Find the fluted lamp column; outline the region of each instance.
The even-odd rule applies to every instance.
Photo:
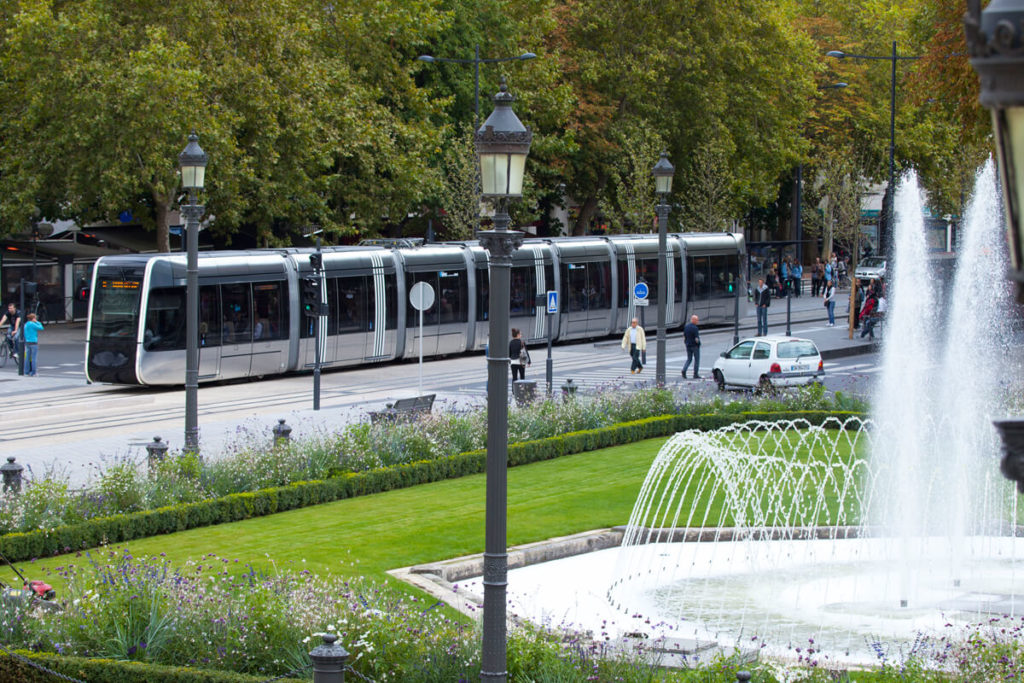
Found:
[[[508,360],[507,354],[510,316],[510,274],[513,254],[522,243],[523,233],[509,229],[508,202],[521,197],[525,165],[533,133],[523,125],[512,110],[513,99],[503,78],[499,91],[494,98],[495,109],[475,134],[475,143],[480,165],[483,198],[495,204],[494,230],[479,232],[480,244],[488,251],[489,303],[486,487],[485,545],[483,575],[484,593],[481,681],[507,681],[506,630],[507,547]]]

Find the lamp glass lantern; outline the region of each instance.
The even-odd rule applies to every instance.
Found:
[[[656,192],[663,196],[668,195],[671,191],[674,172],[674,166],[669,162],[667,152],[662,151],[659,160],[655,165],[652,170],[655,180]]]
[[[208,158],[198,143],[198,136],[194,131],[189,135],[188,144],[179,156],[179,163],[181,174],[182,189],[198,191],[203,189],[205,178],[205,170]]]
[[[495,108],[476,133],[475,144],[480,164],[482,197],[494,199],[521,197],[525,171],[525,163],[532,139],[532,132],[524,126],[512,109],[514,98],[508,91],[506,83],[502,80],[499,93],[494,96]]]

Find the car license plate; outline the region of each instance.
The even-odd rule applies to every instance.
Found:
[[[806,371],[808,368],[808,366],[804,364],[797,364],[791,366],[791,371]]]

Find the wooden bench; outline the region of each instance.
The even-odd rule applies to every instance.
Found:
[[[388,404],[384,410],[370,412],[371,422],[375,424],[384,421],[395,421],[399,419],[414,418],[422,414],[428,414],[432,411],[432,407],[436,394],[400,399]]]

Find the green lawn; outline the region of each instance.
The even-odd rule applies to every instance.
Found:
[[[123,545],[135,556],[166,554],[174,565],[210,553],[262,567],[291,565],[317,572],[344,571],[383,579],[385,570],[483,551],[484,537],[485,475],[481,474],[317,506],[239,522],[134,541]],[[646,472],[665,439],[660,438],[510,469],[508,493],[508,543],[514,545],[596,528],[626,523]],[[79,561],[63,555],[39,563],[51,567]],[[35,575],[39,570],[22,562],[21,570]]]
[[[485,478],[483,474],[305,508],[239,522],[139,540],[122,545],[134,556],[166,554],[173,565],[211,553],[261,568],[291,566],[318,572],[343,572],[383,579],[385,570],[482,552],[484,543]],[[508,492],[508,544],[516,545],[587,530],[626,523],[645,476],[665,437],[510,469]],[[81,561],[62,555],[39,563],[50,568]],[[23,572],[39,575],[42,568],[20,564]],[[814,454],[792,452],[789,457],[805,458]]]

